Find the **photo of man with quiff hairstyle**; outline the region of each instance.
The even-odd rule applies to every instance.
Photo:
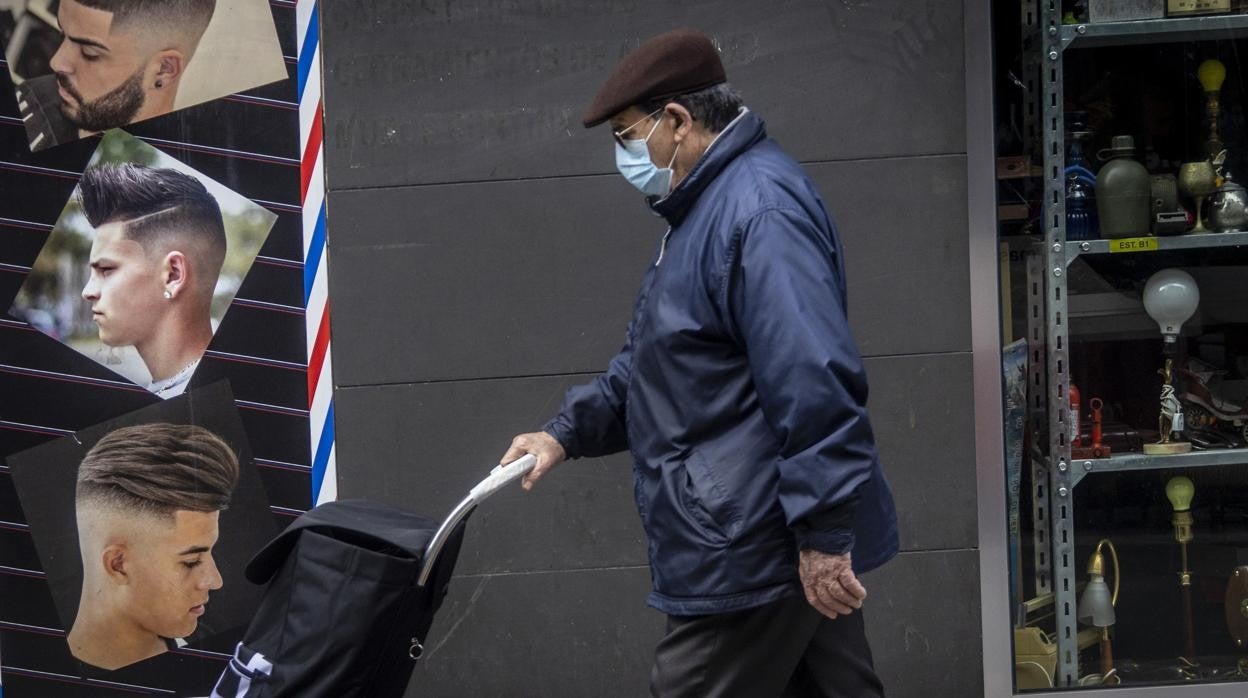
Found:
[[[134,346],[152,376],[148,389],[165,399],[183,392],[213,336],[211,313],[213,295],[226,253],[226,236],[219,204],[198,179],[177,171],[127,163],[87,168],[78,189],[82,211],[96,231],[89,258],[90,274],[81,296],[89,305],[102,343],[111,347]]]
[[[32,150],[36,151],[106,130],[168,113],[175,108],[175,101],[186,67],[192,59],[216,9],[216,0],[60,0],[56,16],[62,38],[59,47],[48,63],[53,73],[26,80],[19,87],[19,106]]]
[[[103,437],[88,452],[79,466],[75,495],[76,518],[83,573],[78,611],[67,639],[73,657],[106,671],[121,668],[180,646],[184,638],[194,633],[208,607],[210,594],[224,585],[212,553],[218,539],[219,513],[228,507],[240,476],[238,457],[226,442],[207,429],[192,425],[157,423],[119,428]]]

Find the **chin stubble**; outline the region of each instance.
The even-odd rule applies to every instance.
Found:
[[[75,115],[63,109],[67,119],[82,130],[96,132],[129,124],[144,104],[145,96],[142,86],[142,72],[141,68],[114,90],[90,102],[83,101],[77,90],[58,76],[58,83],[78,101],[79,105]]]

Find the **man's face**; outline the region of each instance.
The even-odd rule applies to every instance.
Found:
[[[164,309],[163,265],[155,254],[149,255],[139,243],[125,236],[123,225],[119,223],[108,223],[99,227],[90,252],[90,276],[81,296],[91,304],[93,319],[98,324],[100,341],[109,346],[128,346],[141,344],[148,339]]]
[[[205,612],[210,592],[222,587],[223,581],[211,553],[218,538],[218,512],[205,513],[181,510],[176,512],[173,522],[147,527],[143,536],[132,541],[127,550],[125,569],[129,582],[124,613],[130,621],[160,637],[179,638],[189,636],[196,630],[199,619]]]
[[[73,0],[62,0],[59,6],[58,19],[63,38],[61,45],[50,61],[60,86],[61,107],[65,117],[85,131],[100,131],[130,123],[145,101],[143,79],[147,61],[131,30],[112,31],[113,13],[85,6]]]
[[[668,130],[664,128],[664,122],[671,120],[664,111],[648,114],[634,105],[610,118],[606,124],[617,138],[625,140],[645,140],[652,162],[660,164],[669,162],[674,149]]]

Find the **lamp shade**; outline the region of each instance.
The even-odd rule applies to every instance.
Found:
[[[1197,72],[1198,79],[1202,86],[1205,92],[1216,92],[1220,90],[1226,77],[1226,69],[1223,63],[1215,59],[1204,60],[1198,67]]]
[[[1195,492],[1194,483],[1190,478],[1183,476],[1176,476],[1168,480],[1165,489],[1165,493],[1172,505],[1175,512],[1190,511],[1190,506]]]
[[[1113,626],[1115,622],[1115,613],[1112,601],[1111,592],[1103,577],[1099,575],[1093,575],[1087,584],[1077,606],[1077,617],[1080,622],[1102,628]]]
[[[1143,302],[1146,312],[1158,325],[1167,342],[1174,342],[1183,325],[1194,313],[1199,303],[1199,290],[1192,276],[1183,270],[1170,268],[1161,270],[1153,274],[1146,283],[1143,295]]]

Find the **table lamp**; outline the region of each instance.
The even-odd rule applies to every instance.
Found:
[[[1206,145],[1208,157],[1213,160],[1222,150],[1223,145],[1218,134],[1217,120],[1220,112],[1220,91],[1226,76],[1226,69],[1223,63],[1215,59],[1210,59],[1201,63],[1197,70],[1197,77],[1202,86],[1206,99],[1205,109],[1209,127],[1209,133]]]
[[[1101,629],[1100,644],[1102,677],[1108,677],[1113,670],[1112,647],[1108,629],[1115,624],[1115,613],[1114,609],[1119,589],[1119,564],[1114,545],[1106,538],[1098,542],[1094,552],[1089,561],[1087,569],[1089,580],[1077,605],[1077,617],[1079,621]],[[1105,561],[1102,548],[1108,548],[1113,562],[1115,583],[1112,594],[1104,578]]]
[[[1194,484],[1190,478],[1183,476],[1175,476],[1168,481],[1165,488],[1166,495],[1172,506],[1174,513],[1172,519],[1176,539],[1181,545],[1181,567],[1179,578],[1183,607],[1183,618],[1185,638],[1185,657],[1192,661],[1195,656],[1195,648],[1191,588],[1191,573],[1188,569],[1188,544],[1193,538],[1192,528],[1193,518],[1190,510],[1191,502],[1194,496]]]
[[[1178,352],[1178,337],[1184,324],[1194,313],[1199,303],[1199,289],[1191,275],[1180,269],[1168,268],[1154,273],[1146,283],[1143,295],[1143,302],[1146,312],[1157,324],[1164,338],[1163,353],[1166,357],[1164,368],[1160,371],[1163,377],[1158,425],[1159,438],[1157,442],[1144,444],[1144,453],[1154,455],[1183,453],[1191,450],[1191,444],[1179,438],[1170,438],[1173,433],[1181,434],[1184,428],[1182,407],[1172,382],[1174,363],[1173,358]]]

